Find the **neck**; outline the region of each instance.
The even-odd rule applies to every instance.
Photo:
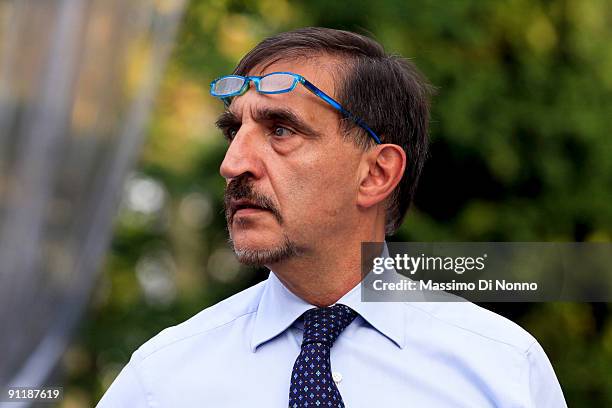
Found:
[[[332,305],[347,293],[361,281],[361,242],[384,242],[384,229],[377,228],[365,233],[361,230],[354,234],[342,234],[341,238],[304,254],[281,263],[268,266],[285,286],[293,293],[310,304],[321,307]]]

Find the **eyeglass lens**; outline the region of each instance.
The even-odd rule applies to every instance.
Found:
[[[280,74],[272,74],[264,77],[260,79],[259,86],[259,92],[275,92],[287,90],[291,88],[296,80],[296,79],[293,75],[278,73]]]
[[[244,84],[245,80],[244,78],[236,77],[229,77],[221,79],[215,83],[214,90],[215,94],[220,95],[228,95],[237,92],[241,89]]]

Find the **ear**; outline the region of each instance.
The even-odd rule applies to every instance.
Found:
[[[359,186],[357,200],[357,205],[366,208],[368,208],[383,201],[389,196],[399,183],[405,171],[407,160],[405,152],[399,145],[391,144],[383,144],[365,153],[360,172]]]

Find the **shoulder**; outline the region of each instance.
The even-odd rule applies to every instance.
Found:
[[[175,326],[170,327],[163,330],[145,343],[134,353],[134,357],[141,361],[163,350],[177,346],[188,340],[205,337],[211,333],[216,332],[256,313],[260,298],[265,284],[265,280],[203,310],[189,319]]]
[[[525,355],[533,345],[537,343],[536,339],[528,332],[519,325],[504,317],[468,301],[458,302],[414,302],[404,303],[409,308],[443,328],[445,332],[449,332],[459,336],[454,337],[486,344],[508,348]]]
[[[403,305],[410,310],[408,314],[420,331],[412,336],[423,338],[417,345],[429,355],[438,357],[445,356],[442,360],[474,378],[493,392],[497,401],[511,401],[518,397],[522,402],[516,405],[531,407],[566,407],[562,391],[552,366],[544,350],[535,338],[523,328],[508,319],[475,304],[466,301],[456,302],[407,302]]]

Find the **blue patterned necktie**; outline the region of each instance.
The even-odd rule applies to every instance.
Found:
[[[332,378],[330,355],[330,350],[334,342],[345,328],[354,320],[357,314],[346,305],[337,304],[330,307],[310,309],[303,314],[304,320],[304,331],[301,351],[295,362],[292,373],[289,400],[289,408],[341,408],[345,407],[337,387]]]

